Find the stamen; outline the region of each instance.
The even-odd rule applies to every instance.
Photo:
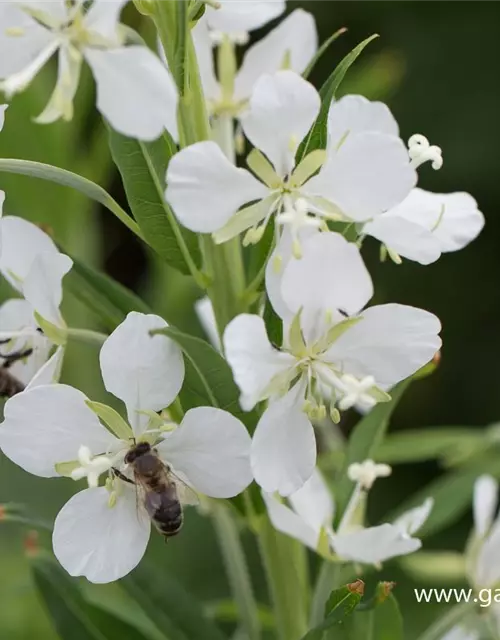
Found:
[[[380,477],[388,477],[393,472],[390,466],[386,464],[376,464],[372,459],[368,459],[361,463],[353,463],[348,468],[348,476],[350,480],[357,482],[360,487],[365,490],[370,490],[372,487],[376,479]]]
[[[109,457],[101,455],[100,456],[92,457],[91,449],[83,444],[79,449],[78,454],[78,462],[82,465],[71,472],[72,479],[76,481],[86,477],[89,488],[96,488],[98,485],[100,475],[108,471],[112,467],[113,462]]]
[[[424,163],[428,161],[431,162],[432,169],[437,170],[441,168],[443,164],[442,151],[440,147],[435,145],[431,146],[427,138],[420,134],[415,134],[408,140],[408,146],[411,166],[417,168]]]

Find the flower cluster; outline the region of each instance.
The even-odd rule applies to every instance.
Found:
[[[189,15],[185,58],[191,63],[186,86],[176,86],[173,64],[165,51],[159,57],[118,21],[124,0],[0,2],[0,89],[9,97],[25,89],[48,60],[58,53],[58,78],[52,97],[37,121],[71,120],[82,62],[89,64],[97,85],[97,108],[114,131],[141,140],[155,140],[166,130],[181,148],[157,164],[166,168],[165,192],[155,174],[155,191],[172,231],[171,243],[184,239],[182,227],[198,234],[205,262],[199,279],[212,297],[196,304],[217,353],[203,344],[224,375],[233,378],[237,392],[231,402],[203,406],[198,397],[183,407],[191,369],[204,380],[202,368],[188,352],[190,367],[184,367],[187,348],[160,316],[132,311],[101,342],[99,358],[104,389],[124,404],[121,411],[89,399],[78,389],[60,383],[66,341],[83,333],[66,325],[60,310],[64,278],[74,265],[44,230],[22,218],[6,215],[0,219],[0,273],[19,295],[0,306],[0,364],[10,381],[0,433],[0,450],[27,472],[43,477],[63,476],[87,484],[63,506],[54,523],[52,549],[69,574],[100,583],[118,580],[134,568],[145,554],[152,523],[165,535],[176,533],[182,524],[182,505],[202,503],[209,512],[214,499],[233,498],[255,481],[259,486],[260,516],[331,563],[375,564],[419,550],[421,541],[416,535],[432,511],[431,497],[393,521],[370,526],[365,505],[375,480],[390,475],[390,466],[362,458],[346,467],[349,496],[339,514],[337,486],[332,490],[322,474],[315,429],[321,423],[332,431],[350,408],[364,413],[391,399],[392,388],[431,362],[441,348],[441,321],[429,311],[397,303],[372,304],[374,285],[361,253],[368,237],[379,241],[381,257],[399,263],[405,258],[427,266],[445,253],[462,249],[480,233],[485,219],[469,193],[434,194],[417,187],[419,167],[428,162],[435,170],[443,166],[442,150],[417,133],[405,144],[388,106],[349,94],[328,103],[306,78],[317,49],[317,33],[312,15],[298,8],[245,52],[238,70],[236,46],[247,44],[250,33],[283,14],[285,1],[229,2]],[[492,523],[497,490],[491,477],[478,481],[475,504],[476,530],[472,546],[470,576],[474,586],[490,586],[500,579],[495,563],[500,527]],[[223,288],[228,299],[238,287],[232,281],[234,264],[223,262],[218,272],[208,254],[238,257],[244,283],[229,314],[221,314],[214,288]],[[196,99],[197,113],[209,116],[213,139],[190,140],[183,128]],[[241,257],[242,246],[251,253],[260,242],[261,267],[251,280]],[[177,519],[166,530],[166,495]],[[185,94],[195,86],[198,75],[205,95]],[[148,172],[154,175],[157,161],[148,156]],[[273,322],[282,338],[271,337]],[[228,411],[238,402],[243,413]],[[147,0],[152,13],[157,0]]]

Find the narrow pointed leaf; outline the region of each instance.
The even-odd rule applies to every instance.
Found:
[[[201,606],[174,578],[157,567],[144,562],[135,570],[120,582],[126,591],[140,606],[153,623],[171,640],[226,640],[224,636],[214,623],[205,615]]]
[[[64,169],[43,163],[17,159],[0,159],[0,173],[3,172],[24,175],[45,180],[74,189],[101,204],[115,215],[134,233],[142,238],[142,235],[138,226],[134,221],[103,188],[84,177]]]
[[[343,626],[346,621],[360,603],[363,593],[363,585],[362,581],[356,581],[356,583],[344,586],[332,592],[325,607],[325,619],[320,624],[303,636],[302,640],[322,640],[325,631]]]
[[[227,362],[213,347],[203,340],[189,335],[170,326],[154,332],[165,335],[174,340],[181,348],[185,357],[186,372],[183,386],[180,396],[182,405],[184,410],[198,406],[214,406],[228,411],[241,420],[249,429],[253,430],[257,420],[255,412],[243,412],[239,405],[239,391],[233,379],[232,372]]]
[[[325,40],[309,63],[302,75],[304,79],[308,79],[309,76],[314,68],[321,58],[332,44],[342,35],[348,30],[344,27],[338,30],[331,35],[327,40]]]
[[[110,147],[113,159],[120,172],[127,197],[133,214],[148,244],[171,266],[185,274],[189,274],[199,266],[201,260],[197,237],[191,232],[180,227],[164,197],[166,171],[170,159],[177,150],[173,141],[166,135],[151,143],[147,143],[126,137],[109,128]]]
[[[31,566],[36,587],[59,637],[63,640],[149,640],[138,629],[118,618],[86,602],[75,581],[68,576],[52,559],[44,556],[39,556],[32,559]]]
[[[320,90],[320,94],[322,101],[320,112],[308,135],[303,143],[301,144],[297,153],[297,162],[299,162],[310,152],[316,149],[325,149],[327,145],[327,126],[328,114],[331,102],[335,98],[339,87],[349,69],[369,43],[379,36],[374,34],[356,46],[337,66]]]

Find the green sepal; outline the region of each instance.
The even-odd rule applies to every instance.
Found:
[[[246,160],[247,166],[270,188],[275,189],[279,187],[281,183],[281,179],[276,172],[273,166],[260,150],[254,148],[247,157]]]
[[[379,403],[388,402],[391,400],[391,395],[386,392],[377,386],[374,385],[367,393],[372,397]]]
[[[306,355],[306,346],[302,332],[301,325],[301,321],[302,307],[294,317],[290,325],[288,337],[290,350],[296,357],[300,358]]]
[[[347,331],[363,319],[363,316],[355,316],[357,317],[347,318],[336,324],[329,329],[325,337],[321,339],[318,345],[318,349],[320,352],[327,349]]]
[[[79,462],[75,460],[72,461],[62,462],[54,464],[55,471],[61,476],[66,477],[70,477],[73,471],[80,466]]]
[[[65,329],[58,327],[45,319],[37,312],[35,310],[34,314],[35,320],[45,336],[53,343],[58,346],[65,346],[67,342],[67,333]]]
[[[126,442],[133,438],[133,432],[130,426],[120,415],[117,411],[107,405],[97,402],[86,400],[87,406],[106,424],[110,431],[120,439]]]

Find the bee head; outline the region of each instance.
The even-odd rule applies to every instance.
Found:
[[[151,451],[151,445],[146,442],[140,442],[133,446],[127,453],[124,460],[127,464],[133,463],[137,458],[146,454]]]

